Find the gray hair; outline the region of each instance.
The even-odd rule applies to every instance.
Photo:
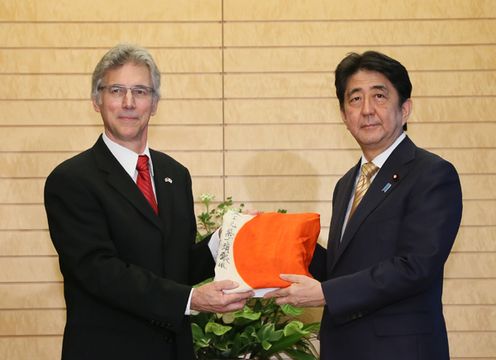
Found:
[[[92,76],[92,97],[98,104],[100,101],[100,95],[99,88],[107,71],[111,69],[115,69],[128,63],[133,63],[139,65],[146,65],[150,71],[153,89],[154,89],[153,97],[156,102],[160,97],[160,72],[150,53],[144,48],[130,44],[118,44],[107,52],[98,63],[96,66]]]

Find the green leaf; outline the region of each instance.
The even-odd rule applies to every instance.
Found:
[[[229,313],[224,313],[221,318],[224,323],[226,324],[230,324],[234,322],[235,318],[235,313],[233,312],[227,312]]]
[[[305,324],[303,328],[303,330],[313,333],[318,333],[320,329],[320,325],[322,325],[318,322],[314,322],[316,323]]]
[[[284,327],[284,334],[285,336],[289,336],[295,334],[307,335],[311,332],[304,330],[304,324],[300,321],[294,320],[290,322]]]
[[[285,314],[289,316],[298,316],[302,314],[303,313],[303,309],[295,307],[295,306],[288,304],[283,304],[285,305],[281,305],[281,309],[284,313]]]
[[[306,352],[298,350],[290,349],[288,349],[284,351],[287,355],[289,355],[291,359],[296,360],[317,360],[318,358],[312,354],[310,354]]]
[[[239,318],[251,320],[257,320],[260,318],[261,314],[260,312],[254,312],[250,307],[246,306],[244,306],[242,310],[235,312],[234,316],[236,320],[237,319],[240,319]]]
[[[269,342],[265,340],[264,341],[263,339],[262,344],[263,349],[267,351],[268,350],[272,347],[272,344]]]
[[[205,329],[205,333],[212,333],[218,336],[222,336],[223,335],[232,329],[232,327],[230,326],[225,326],[211,321],[206,324]]]
[[[272,344],[272,347],[268,353],[269,355],[284,351],[292,346],[302,339],[304,336],[301,334],[296,333],[292,335],[283,337],[282,339]]]

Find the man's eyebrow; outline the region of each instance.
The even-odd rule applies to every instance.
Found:
[[[379,85],[375,85],[371,87],[371,89],[378,90],[382,90],[386,92],[389,92],[388,87],[386,85],[382,84],[377,84]]]
[[[359,87],[351,89],[345,94],[348,96],[348,97],[354,94],[355,93],[362,91],[362,88],[357,88]]]

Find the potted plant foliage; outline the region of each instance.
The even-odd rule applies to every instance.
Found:
[[[320,326],[319,322],[305,324],[296,317],[301,315],[303,310],[290,305],[279,306],[272,299],[252,298],[242,310],[235,312],[222,314],[200,313],[191,317],[195,353],[199,359],[286,359],[307,360],[318,359],[318,354],[312,342],[315,338]],[[198,222],[197,240],[200,240],[215,230],[219,226],[226,211],[233,208],[233,200],[229,197],[212,209],[211,207],[214,196],[210,194],[201,194],[201,201],[205,210],[197,216]],[[238,210],[243,209],[243,203]]]

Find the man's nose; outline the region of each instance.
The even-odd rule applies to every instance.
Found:
[[[135,100],[132,94],[131,89],[127,89],[125,96],[124,95],[122,102],[123,100],[122,106],[125,108],[134,108],[135,106]]]
[[[362,110],[362,114],[364,115],[368,115],[373,114],[374,110],[374,105],[372,101],[367,97],[365,97],[363,101]]]

